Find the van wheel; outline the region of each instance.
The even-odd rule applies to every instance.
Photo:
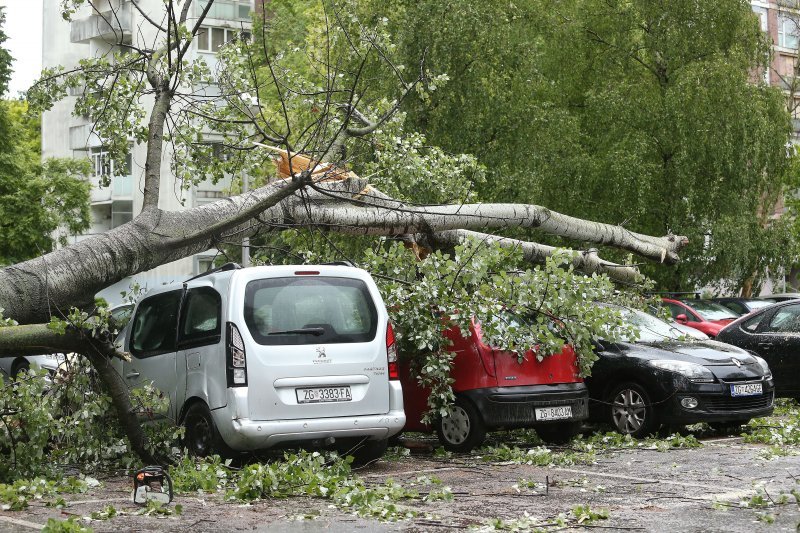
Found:
[[[350,454],[353,458],[353,466],[359,467],[367,465],[380,459],[386,452],[388,445],[388,439],[384,439],[382,440],[369,440],[362,443],[355,448]]]
[[[183,424],[185,429],[184,444],[188,451],[189,455],[196,457],[204,457],[215,454],[230,456],[232,452],[223,441],[218,431],[208,408],[204,403],[199,402],[191,405],[185,415]]]
[[[576,435],[580,432],[582,426],[582,422],[568,421],[566,422],[557,422],[538,425],[534,427],[537,434],[543,441],[549,444],[564,444],[570,441]]]
[[[450,408],[449,416],[438,418],[435,424],[438,437],[445,450],[462,453],[467,453],[484,442],[486,434],[486,427],[479,413],[472,403],[463,398],[457,398],[455,402]]]
[[[637,383],[629,382],[616,386],[607,398],[609,419],[615,430],[623,434],[628,434],[636,438],[642,438],[654,432],[658,427],[655,412],[649,396],[645,389]]]

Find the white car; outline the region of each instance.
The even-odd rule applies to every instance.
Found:
[[[185,444],[193,455],[250,451],[291,444],[331,446],[355,456],[358,462],[367,462],[383,455],[388,438],[400,431],[405,423],[402,392],[398,376],[394,336],[385,306],[374,282],[366,271],[346,266],[272,266],[245,268],[229,265],[186,281],[154,289],[139,301],[124,334],[124,349],[131,354],[130,362],[117,361],[121,374],[132,387],[151,383],[170,398],[170,418],[186,427]]]

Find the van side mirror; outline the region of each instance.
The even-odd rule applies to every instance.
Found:
[[[688,318],[686,314],[680,314],[675,317],[676,322],[677,322],[684,325],[688,323]]]

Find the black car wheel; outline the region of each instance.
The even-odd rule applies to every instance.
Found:
[[[187,449],[189,454],[196,457],[205,457],[216,453],[225,456],[229,456],[233,453],[225,444],[218,431],[208,408],[204,403],[199,402],[191,405],[185,415],[183,424],[185,428],[184,445]]]
[[[26,373],[30,368],[30,364],[28,360],[24,359],[20,359],[15,361],[12,367],[11,371],[11,375],[12,379],[17,379],[20,373]]]
[[[644,437],[652,433],[657,427],[655,413],[648,394],[644,388],[635,382],[628,382],[615,387],[608,397],[610,422],[618,432],[638,438]]]
[[[558,422],[538,425],[534,428],[537,434],[544,442],[552,444],[564,444],[570,441],[576,435],[580,432],[582,426],[582,422],[569,421],[567,422]]]
[[[450,409],[449,416],[439,418],[436,422],[436,430],[440,441],[445,449],[456,452],[467,453],[484,442],[486,431],[485,425],[480,415],[470,401],[458,397]]]

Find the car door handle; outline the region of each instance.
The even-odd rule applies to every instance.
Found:
[[[758,346],[763,347],[771,347],[775,344],[771,342],[760,342],[759,341]]]
[[[140,373],[136,371],[133,371],[126,374],[126,378],[130,379],[135,378],[140,376]]]

